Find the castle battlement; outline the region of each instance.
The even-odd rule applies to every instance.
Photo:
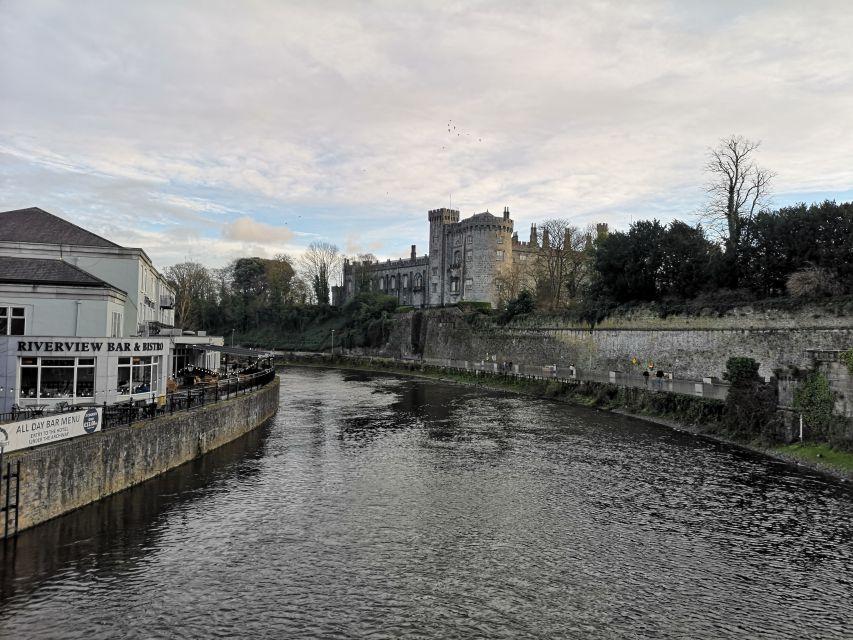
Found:
[[[487,302],[495,306],[500,301],[495,279],[517,260],[520,265],[534,265],[536,256],[547,249],[551,239],[546,229],[538,230],[535,224],[531,225],[529,242],[519,241],[508,207],[504,207],[502,214],[495,215],[487,210],[460,220],[460,210],[448,208],[428,210],[429,230],[429,254],[417,257],[416,248],[413,244],[409,258],[371,262],[345,262],[343,287],[336,287],[336,304],[341,304],[362,290],[372,290],[396,297],[400,305],[419,307],[440,306],[466,301]],[[598,225],[596,231],[599,236],[607,233],[607,225]]]

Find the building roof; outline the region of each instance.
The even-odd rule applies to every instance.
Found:
[[[65,261],[52,259],[40,259],[6,256],[0,256],[0,283],[46,285],[57,285],[87,287],[105,287],[120,291],[116,287]]]
[[[0,242],[9,242],[74,245],[85,246],[120,248],[118,244],[112,242],[35,206],[30,208],[0,212]]]

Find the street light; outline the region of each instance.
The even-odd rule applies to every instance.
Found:
[[[331,351],[332,355],[334,355],[334,348],[335,330],[333,329],[332,328],[331,333],[332,344]]]
[[[235,346],[234,345],[234,336],[235,330],[236,329],[232,328],[231,337],[231,347]]]

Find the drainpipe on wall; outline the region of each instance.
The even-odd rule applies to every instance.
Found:
[[[83,301],[77,300],[76,303],[75,326],[75,334],[74,332],[75,337],[79,337],[79,330],[80,310],[82,302]]]

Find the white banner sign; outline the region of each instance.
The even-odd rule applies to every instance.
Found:
[[[100,430],[102,422],[102,408],[92,408],[70,413],[37,417],[10,423],[0,424],[0,441],[5,441],[5,451],[7,452],[62,440],[81,435],[90,434]]]

